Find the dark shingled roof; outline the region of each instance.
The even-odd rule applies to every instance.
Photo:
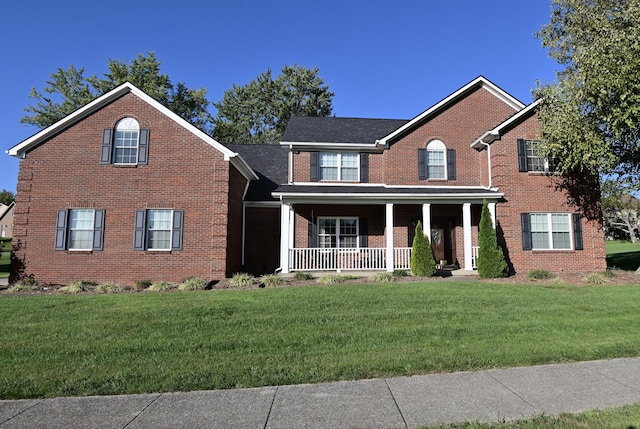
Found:
[[[380,119],[324,117],[293,117],[289,120],[282,142],[319,143],[373,144],[377,140],[388,135],[408,122],[408,120]]]
[[[245,160],[258,176],[260,180],[251,182],[246,196],[245,201],[277,201],[271,194],[279,185],[287,183],[288,154],[288,148],[280,145],[258,144],[226,144],[225,146],[231,150],[239,154]]]

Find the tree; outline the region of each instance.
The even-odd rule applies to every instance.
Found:
[[[618,229],[626,233],[629,237],[632,243],[637,243],[636,231],[640,230],[640,200],[631,195],[625,187],[621,186],[619,182],[612,180],[608,180],[602,183],[602,203],[604,224],[607,229],[611,228]]]
[[[549,52],[550,56],[565,68],[556,73],[556,80],[551,84],[538,84],[534,93],[541,101],[537,110],[547,153],[552,153],[558,161],[556,168],[565,175],[590,180],[599,174],[612,175],[632,188],[640,189],[640,149],[640,0],[552,0],[550,21],[537,35]]]
[[[234,85],[224,93],[222,100],[213,104],[217,110],[214,122],[213,137],[224,143],[245,143],[266,144],[279,142],[291,116],[318,116],[325,117],[331,115],[333,94],[318,75],[319,71],[317,67],[310,69],[300,66],[284,66],[279,76],[274,79],[269,69],[245,86]]]
[[[418,221],[415,231],[415,234],[412,245],[412,251],[410,259],[410,266],[412,273],[416,276],[425,277],[429,277],[434,275],[436,271],[436,265],[432,249],[430,245],[429,238],[423,233],[423,229],[421,221]]]
[[[208,112],[209,102],[206,98],[207,91],[202,88],[196,90],[187,88],[184,83],[172,84],[168,75],[160,73],[160,63],[152,51],[145,56],[140,54],[129,64],[116,60],[109,60],[107,65],[108,71],[102,79],[96,76],[84,77],[84,68],[77,69],[73,64],[66,70],[60,68],[51,75],[42,93],[33,88],[28,96],[36,100],[36,104],[28,106],[25,110],[27,114],[22,118],[21,122],[44,128],[54,123],[121,84],[128,81],[183,118],[206,132],[210,132],[211,117]]]
[[[3,189],[0,193],[0,204],[3,204],[8,205],[15,200],[15,196],[13,192]]]
[[[506,262],[502,248],[498,245],[496,233],[493,223],[491,214],[486,199],[483,204],[479,228],[478,244],[479,246],[478,252],[477,267],[478,273],[481,278],[493,278],[504,277],[507,273],[508,266]]]

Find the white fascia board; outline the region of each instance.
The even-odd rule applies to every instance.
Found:
[[[272,195],[281,200],[285,200],[295,202],[303,202],[308,203],[313,202],[325,204],[345,204],[345,198],[350,204],[377,203],[379,204],[397,201],[423,203],[425,202],[438,203],[468,202],[470,200],[482,201],[485,199],[493,201],[497,200],[503,197],[504,193],[489,193],[483,194],[471,193],[467,194],[463,193],[438,194],[428,195],[424,193],[408,194],[386,193],[373,193],[369,194],[365,193],[358,194],[348,193],[304,193],[304,194],[289,192],[273,192]]]
[[[288,146],[293,150],[312,149],[317,150],[321,149],[340,150],[380,150],[384,148],[384,144],[381,144],[379,140],[378,140],[370,144],[337,143],[319,142],[292,142],[282,141],[279,145]]]
[[[527,115],[538,106],[541,100],[538,99],[527,106],[523,109],[500,124],[493,129],[488,131],[475,141],[471,143],[471,147],[477,149],[481,149],[484,144],[490,144],[500,139],[502,131],[507,127],[519,121],[523,117]]]
[[[426,118],[436,113],[446,106],[450,104],[473,88],[479,85],[483,88],[487,90],[517,112],[524,108],[524,104],[482,76],[480,76],[450,95],[434,105],[410,121],[387,136],[380,140],[385,146],[389,140],[409,129]]]

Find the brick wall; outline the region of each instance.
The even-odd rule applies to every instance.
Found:
[[[227,222],[230,216],[241,219],[241,197],[246,181],[223,158],[222,154],[132,94],[127,94],[30,151],[20,164],[14,237],[21,247],[17,255],[24,262],[24,274],[32,274],[40,281],[62,284],[81,278],[98,282],[117,281],[128,285],[142,279],[178,281],[188,276],[201,276],[207,279],[218,279],[227,275],[232,265],[239,266],[240,252],[237,245],[229,243],[231,237],[241,236],[240,222]],[[57,209],[83,207],[105,209],[104,251],[90,252],[54,251]],[[163,208],[184,210],[183,250],[170,252],[133,251],[134,217],[136,209]],[[99,164],[102,129],[113,128],[122,117],[134,117],[142,128],[150,129],[149,156],[148,165],[122,167]]]

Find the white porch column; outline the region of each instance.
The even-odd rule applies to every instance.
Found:
[[[422,205],[422,209],[423,227],[424,235],[428,237],[429,239],[430,244],[431,242],[431,219],[430,206],[431,204],[426,203]]]
[[[489,202],[488,205],[488,209],[490,213],[494,229],[495,231],[496,227],[496,203],[494,202]]]
[[[281,205],[281,229],[280,256],[280,265],[283,273],[289,273],[289,248],[292,237],[290,237],[291,233],[291,206],[289,202],[283,201]]]
[[[463,226],[464,248],[464,260],[465,270],[473,270],[472,263],[472,241],[471,218],[471,203],[463,203]]]
[[[393,254],[394,256],[393,243],[394,243],[393,230],[394,221],[393,204],[388,202],[386,205],[386,223],[385,227],[386,235],[386,272],[393,272],[394,268],[394,261]]]

